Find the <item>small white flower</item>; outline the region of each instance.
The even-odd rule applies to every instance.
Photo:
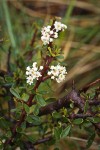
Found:
[[[49,70],[47,74],[50,75],[52,74]]]
[[[29,75],[31,73],[28,71],[26,71],[26,75]]]
[[[40,70],[43,70],[43,66],[40,66]]]
[[[51,35],[54,33],[51,29],[50,34]]]
[[[50,42],[54,41],[53,40],[53,38],[50,38]]]
[[[56,68],[54,67],[56,66],[51,66],[50,68],[51,70]]]
[[[59,69],[58,71],[56,68],[50,72],[55,76],[58,76],[59,74]]]
[[[67,26],[63,24],[62,25],[62,30],[63,32],[66,28],[67,30]]]
[[[50,69],[47,74],[51,76],[51,79],[55,79],[58,83],[63,82],[61,81],[65,80],[65,77],[67,73],[66,70],[66,68],[62,66],[61,67],[59,63],[57,66],[51,66]]]
[[[31,85],[33,83],[33,79],[32,76],[28,76],[30,77],[27,77],[27,83]]]
[[[56,31],[54,34],[54,38],[58,38],[58,33]]]
[[[57,32],[61,30],[62,29],[62,25],[61,22],[55,21],[54,25]]]
[[[44,69],[43,68],[43,66],[40,66],[38,70],[37,62],[34,62],[32,66],[32,68],[28,66],[26,69],[26,74],[27,78],[26,76],[27,82],[30,86],[32,84],[34,79],[38,80],[40,76],[41,77],[42,76],[40,70]]]
[[[52,30],[50,25],[46,26],[48,27],[43,27],[41,32],[42,34],[41,39],[43,43],[43,45],[46,45],[50,43],[51,41],[52,43],[54,38],[58,38],[58,32],[62,30],[63,31],[68,27],[60,22],[56,21],[55,21],[53,29]]]
[[[26,69],[27,70],[29,71],[30,69],[29,65]]]
[[[51,76],[51,79],[54,79],[55,77],[56,76]]]
[[[36,67],[37,63],[38,62],[34,62],[32,66],[35,67]]]

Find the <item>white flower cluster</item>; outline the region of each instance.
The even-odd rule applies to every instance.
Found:
[[[41,33],[42,33],[41,40],[42,40],[44,45],[48,44],[53,41],[53,39],[58,37],[58,32],[62,30],[63,32],[66,28],[67,30],[67,26],[61,23],[62,22],[55,21],[53,29],[51,29],[51,26],[43,27]]]
[[[52,76],[51,77],[51,79],[55,79],[58,83],[62,82],[65,78],[66,74],[67,74],[66,69],[65,67],[61,66],[59,64],[56,66],[52,66],[50,67],[50,71],[48,71],[48,75]]]
[[[38,78],[42,76],[40,71],[43,69],[43,66],[40,66],[38,70],[37,63],[38,62],[34,62],[31,68],[29,65],[26,69],[26,74],[27,78],[25,79],[27,79],[27,83],[31,85],[32,84],[34,79],[38,80]]]

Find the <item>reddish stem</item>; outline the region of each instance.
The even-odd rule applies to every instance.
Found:
[[[26,117],[26,113],[23,107],[22,111],[19,121],[17,121],[16,125],[14,125],[11,131],[12,131],[12,137],[6,141],[4,146],[6,147],[4,147],[5,149],[8,144],[10,145],[13,141],[13,138],[16,136],[17,132],[16,131],[19,126],[20,128],[20,126],[24,121]],[[36,90],[39,86],[43,80],[43,78],[45,74],[49,67],[49,64],[52,62],[53,58],[53,57],[46,56],[43,70],[41,72],[42,77],[40,77],[38,81],[37,81],[35,86],[33,90],[36,91]],[[36,94],[31,94],[28,100],[27,104],[29,107],[32,106],[32,101],[35,95]]]

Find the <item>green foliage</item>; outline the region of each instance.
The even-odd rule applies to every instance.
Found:
[[[0,128],[5,129],[5,130],[9,129],[9,128],[11,124],[11,123],[4,118],[2,118],[4,117],[0,118]]]
[[[21,98],[19,94],[16,89],[12,87],[11,89],[10,87],[10,91],[16,98],[20,99]]]
[[[56,127],[54,130],[54,135],[56,139],[56,140],[60,140],[61,138],[65,138],[69,133],[71,129],[71,126],[70,125],[68,126],[64,129],[61,127]]]
[[[60,144],[59,139],[65,141],[68,147],[68,141],[66,141],[67,136],[75,136],[81,137],[80,131],[85,134],[89,133],[86,148],[90,148],[95,140],[95,136],[98,137],[100,128],[100,104],[92,104],[92,102],[99,102],[100,93],[99,82],[88,89],[81,92],[76,99],[75,94],[67,94],[71,91],[74,91],[74,85],[72,90],[71,83],[73,79],[75,80],[76,88],[80,90],[86,84],[99,78],[99,69],[100,71],[99,62],[99,43],[100,32],[99,34],[100,27],[98,21],[99,12],[96,0],[94,9],[92,9],[92,1],[88,0],[88,2],[82,2],[86,5],[81,5],[81,2],[75,4],[75,0],[72,0],[67,6],[68,8],[65,13],[65,8],[63,9],[64,13],[60,11],[60,7],[66,7],[66,3],[61,1],[55,3],[63,4],[59,7],[58,11],[65,15],[63,17],[61,21],[67,23],[68,28],[65,32],[59,33],[59,40],[54,39],[54,43],[50,43],[46,46],[42,46],[40,33],[45,21],[46,20],[33,17],[33,15],[38,13],[30,13],[30,3],[25,2],[25,6],[22,1],[10,2],[9,3],[5,0],[0,0],[0,18],[1,22],[0,27],[0,150],[4,148],[5,139],[8,141],[7,150],[17,149],[19,146],[21,150],[29,149],[30,146],[41,144],[42,146],[38,147],[40,149],[49,149],[50,145],[54,145],[54,150],[66,149],[59,146]],[[55,65],[59,63],[68,67],[68,75],[62,84],[58,84],[49,77],[48,78],[47,72],[51,65]],[[32,65],[33,62],[37,62],[38,66],[42,65],[46,69],[41,71],[43,77],[39,78],[30,85],[26,84],[26,67]],[[53,6],[48,1],[48,10]],[[59,13],[55,13],[52,8],[52,14],[60,15]],[[59,98],[64,96],[67,95],[62,101]],[[78,12],[80,12],[82,6],[82,17]],[[80,115],[79,118],[75,119],[75,115]],[[54,20],[50,20],[51,27]],[[42,8],[45,10],[43,5],[37,9]],[[85,19],[84,9],[87,14]],[[89,114],[92,117],[84,117]],[[74,6],[78,6],[75,9],[75,13],[74,12]],[[82,98],[83,103],[78,100]],[[54,18],[59,22],[59,18]],[[42,147],[44,142],[48,142]],[[81,149],[78,144],[77,149]],[[16,10],[20,8],[20,12]],[[90,12],[92,12],[92,16],[91,18]],[[71,95],[71,99],[67,97]],[[89,2],[91,7],[88,6]],[[74,14],[73,18],[70,17]],[[77,8],[80,11],[76,11]],[[42,13],[38,15],[42,16]],[[46,17],[47,20],[50,17]],[[59,99],[59,103],[56,103]],[[34,8],[36,9],[34,3]],[[52,58],[52,61],[49,59]]]
[[[43,95],[36,95],[36,99],[37,101],[40,105],[41,106],[45,106],[46,104],[46,103],[43,97],[41,96]]]
[[[33,124],[34,125],[40,125],[41,123],[41,121],[39,117],[38,116],[30,115],[26,117],[26,121]]]
[[[90,133],[88,140],[86,147],[87,148],[89,148],[92,144],[94,140],[95,136],[95,132],[91,134]]]
[[[65,138],[69,133],[71,129],[71,126],[67,126],[61,133],[60,137],[63,138]]]
[[[77,125],[78,125],[82,124],[83,120],[82,118],[78,118],[78,119],[73,120],[73,123]]]
[[[62,128],[61,127],[58,127],[54,128],[54,135],[56,140],[60,140],[61,136],[60,136],[62,132]]]

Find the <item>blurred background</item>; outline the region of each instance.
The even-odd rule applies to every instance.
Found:
[[[62,49],[64,57],[62,63],[66,66],[68,74],[65,81],[61,84],[54,84],[54,90],[56,86],[55,94],[58,98],[65,94],[67,90],[70,90],[71,85],[73,79],[78,90],[87,84],[100,78],[100,0],[0,0],[0,70],[7,71],[7,60],[9,49],[11,49],[12,51],[11,63],[16,62],[20,67],[20,61],[16,61],[16,57],[20,55],[20,59],[23,58],[29,61],[34,61],[35,52],[39,58],[39,51],[41,48],[42,43],[41,40],[41,28],[45,25],[49,24],[50,21],[56,17],[58,21],[60,21],[68,26],[67,30],[61,34],[59,39],[54,42]],[[78,129],[76,134],[82,134],[81,139],[76,139],[73,137],[72,141],[61,141],[61,146],[63,150],[69,149],[68,147],[73,150],[82,148],[84,150],[86,142],[84,139],[87,136]],[[95,141],[89,150],[95,150],[97,149]],[[35,43],[31,44],[31,40],[35,34]]]

